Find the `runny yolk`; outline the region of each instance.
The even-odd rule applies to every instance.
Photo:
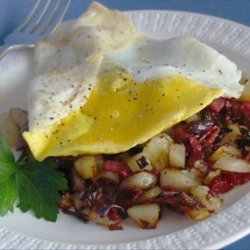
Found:
[[[158,133],[191,116],[199,111],[221,95],[223,89],[217,88],[209,88],[199,83],[180,76],[171,76],[160,79],[143,82],[135,82],[132,77],[128,73],[121,70],[111,70],[101,74],[88,100],[84,106],[67,117],[47,128],[46,130],[40,131],[35,130],[24,133],[24,137],[28,144],[34,156],[38,160],[42,160],[49,156],[61,156],[85,154],[93,154],[104,153],[108,154],[121,152],[146,141]]]

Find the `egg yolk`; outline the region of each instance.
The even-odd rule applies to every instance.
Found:
[[[218,88],[209,88],[200,83],[191,80],[181,76],[169,76],[164,78],[139,82],[134,81],[133,77],[125,71],[121,69],[112,69],[100,74],[88,100],[83,107],[56,123],[48,127],[45,131],[32,130],[23,134],[34,156],[38,160],[42,160],[47,157],[52,156],[66,156],[70,155],[75,156],[81,154],[95,154],[102,153],[109,154],[125,151],[138,144],[143,143],[158,133],[191,116],[199,111],[210,103],[222,94],[222,89]]]

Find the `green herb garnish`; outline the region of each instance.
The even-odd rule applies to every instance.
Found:
[[[22,156],[16,161],[14,156],[11,151],[10,147],[0,137],[0,216],[4,216],[9,211],[13,212],[15,204],[24,212],[32,210],[37,218],[43,218],[50,221],[56,221],[59,211],[58,204],[61,198],[58,192],[67,189],[67,181],[60,172],[56,170],[56,163],[51,159],[47,159],[42,162],[35,162],[25,163],[22,158]]]

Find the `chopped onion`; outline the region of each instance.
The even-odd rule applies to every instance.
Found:
[[[124,208],[118,205],[114,204],[105,204],[101,206],[98,211],[102,217],[107,216],[110,210],[110,209],[115,208],[119,209],[124,215],[125,213],[125,212]]]

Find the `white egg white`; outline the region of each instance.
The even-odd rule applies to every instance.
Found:
[[[157,40],[141,37],[122,50],[113,53],[106,56],[103,61],[103,67],[114,67],[118,66],[127,70],[134,78],[137,82],[144,82],[148,80],[174,75],[180,75],[192,80],[194,80],[211,88],[216,88],[220,87],[224,89],[223,96],[226,97],[233,97],[238,98],[243,90],[243,86],[239,84],[241,76],[241,71],[237,69],[237,65],[223,55],[207,45],[194,38],[188,37],[179,37],[166,40]]]

